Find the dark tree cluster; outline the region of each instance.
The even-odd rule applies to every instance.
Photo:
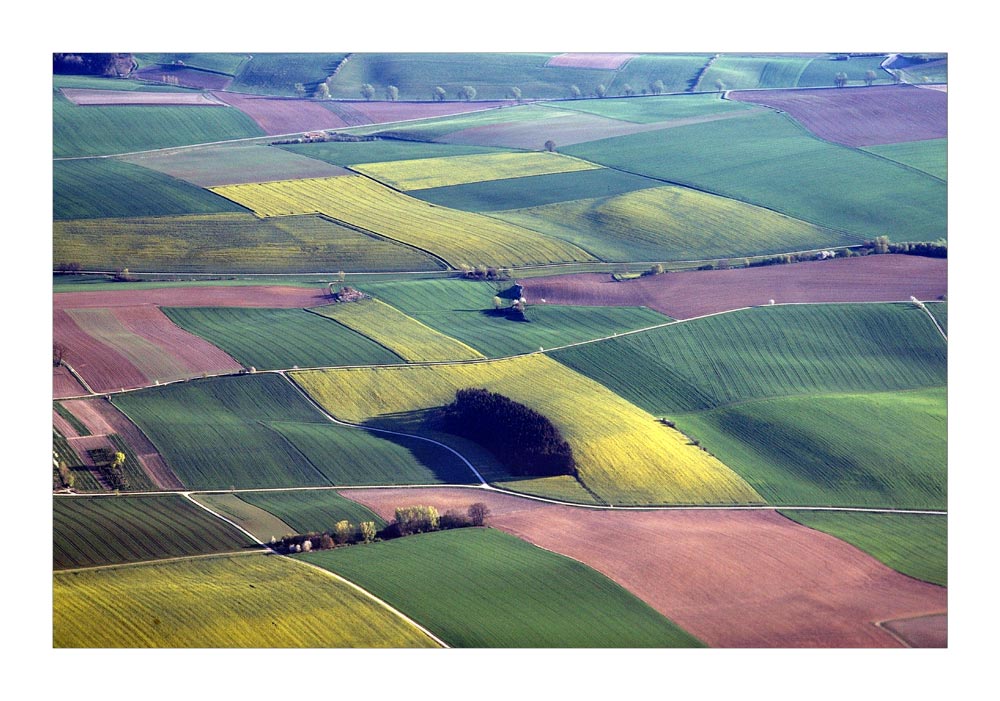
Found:
[[[890,253],[908,255],[914,255],[938,258],[947,258],[947,240],[941,240],[930,242],[910,242],[892,243],[887,236],[879,236],[872,240],[866,241],[860,250],[862,256],[871,253],[879,254]]]
[[[90,457],[102,476],[114,490],[128,489],[130,485],[124,467],[126,455],[122,452],[102,447],[88,451]]]
[[[457,390],[455,401],[441,410],[441,425],[444,430],[470,439],[482,445],[498,456],[514,474],[528,476],[576,475],[576,467],[571,448],[554,425],[543,415],[502,395],[479,388]]]
[[[127,74],[133,64],[132,54],[110,53],[53,53],[53,74],[75,74],[113,76]]]

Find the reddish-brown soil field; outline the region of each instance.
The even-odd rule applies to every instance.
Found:
[[[138,458],[144,470],[160,489],[183,489],[184,485],[168,466],[155,447],[138,427],[107,400],[102,398],[64,402],[64,406],[75,416],[95,435],[118,434]]]
[[[65,310],[53,309],[53,335],[54,341],[62,344],[65,348],[64,361],[83,377],[90,387],[97,392],[105,392],[128,388],[141,387],[151,383],[141,371],[123,355],[107,345],[95,339],[80,328]]]
[[[216,287],[171,287],[144,289],[135,289],[95,292],[70,292],[54,294],[54,309],[136,306],[143,305],[168,306],[216,306],[294,308],[313,307],[331,303],[324,287],[313,288],[268,286],[220,286]]]
[[[882,626],[901,638],[909,647],[926,648],[947,648],[947,614],[942,614],[883,622]]]
[[[233,77],[187,67],[173,66],[148,66],[135,72],[132,77],[139,79],[156,82],[173,83],[180,86],[214,90],[224,90],[232,81]]]
[[[53,425],[65,438],[73,438],[78,436],[78,433],[74,427],[53,408],[52,417],[53,421]]]
[[[588,273],[523,279],[524,293],[530,303],[585,305],[608,306],[647,306],[678,320],[750,306],[767,305],[772,298],[777,303],[862,302],[908,301],[911,295],[923,300],[933,300],[947,293],[947,260],[905,255],[874,255],[869,256],[739,269],[678,272],[615,283],[609,274]]]
[[[761,104],[786,112],[822,139],[854,147],[941,138],[947,137],[947,93],[931,90],[924,90],[907,85],[856,88],[759,91],[736,91],[729,94],[731,100]]]
[[[438,137],[433,141],[456,144],[532,149],[541,150],[546,140],[552,140],[560,147],[602,139],[725,119],[744,117],[754,113],[750,111],[716,114],[651,123],[634,123],[583,113],[566,112],[557,116],[530,121],[516,121],[472,127]]]
[[[636,54],[622,53],[564,53],[550,58],[545,65],[551,67],[567,67],[593,69],[617,70],[624,66],[628,61],[637,56]]]
[[[681,510],[637,511],[584,509],[550,504],[485,491],[453,488],[342,490],[342,494],[368,506],[389,520],[397,506],[433,505],[442,513],[449,509],[464,511],[470,504],[481,500],[490,507],[489,524],[544,548],[575,558],[613,579],[698,638],[713,647],[900,647],[899,640],[877,626],[876,621],[946,613],[947,590],[897,573],[861,551],[833,537],[799,525],[770,510]]]
[[[343,128],[349,125],[335,113],[327,109],[320,103],[302,99],[269,97],[227,92],[214,92],[215,97],[245,113],[259,125],[268,135],[283,134],[290,134],[315,130]]]
[[[63,88],[62,92],[67,99],[80,106],[99,105],[161,105],[184,106],[209,106],[216,107],[225,106],[222,102],[202,93],[168,92],[151,92],[135,91],[88,89]]]
[[[89,393],[64,366],[53,367],[53,399],[75,396],[80,396]]]

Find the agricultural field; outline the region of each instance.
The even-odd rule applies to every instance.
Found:
[[[590,380],[539,354],[485,363],[290,372],[291,378],[337,418],[351,422],[389,426],[393,415],[424,411],[450,403],[458,389],[482,386],[532,408],[552,421],[572,447],[582,485],[602,499],[614,504],[759,502],[759,496],[720,462],[687,441],[684,436],[656,423],[653,417]],[[599,415],[586,409],[591,403],[601,407]]]
[[[437,646],[429,637],[365,595],[327,575],[284,558],[259,555],[191,560],[53,575],[53,647],[58,648],[353,648],[423,648]]]
[[[180,496],[88,497],[55,497],[53,501],[54,518],[53,522],[54,540],[53,565],[55,570],[72,569],[222,552],[237,552],[256,545],[252,539]]]
[[[543,237],[534,232],[478,215],[444,208],[437,208],[360,176],[346,176],[333,178],[284,181],[213,188],[214,192],[252,210],[261,217],[322,213],[340,222],[393,239],[431,253],[454,267],[465,264],[521,265],[539,263],[594,260],[592,256],[571,244]]]
[[[574,560],[537,548],[498,530],[477,528],[423,534],[400,540],[300,556],[306,560],[359,583],[435,633],[453,647],[547,648],[552,647],[698,647],[702,644],[614,582]],[[531,591],[531,598],[523,598],[521,591]]]
[[[52,645],[56,648],[947,648],[949,507],[959,491],[949,476],[949,450],[967,441],[949,435],[948,266],[949,171],[947,53],[733,53],[586,52],[260,53],[226,53],[52,54],[52,383],[50,387],[52,498]],[[265,677],[284,686],[343,677],[352,663],[321,669],[303,661],[267,660]],[[350,12],[321,10],[295,27],[351,26]],[[633,675],[607,668],[608,692],[625,697]],[[375,693],[406,669],[367,680]],[[899,696],[906,674],[883,673]],[[751,677],[726,675],[744,696]]]

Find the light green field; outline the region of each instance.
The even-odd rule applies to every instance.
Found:
[[[273,538],[281,538],[286,535],[294,533],[295,529],[273,514],[243,500],[236,493],[199,493],[191,496],[194,500],[235,523],[245,530],[251,533],[260,540],[266,542]]]
[[[647,96],[640,99],[635,97],[619,99],[599,99],[564,101],[543,104],[554,108],[581,112],[636,123],[652,123],[740,111],[753,110],[752,106],[734,101],[722,100],[718,94],[699,94],[697,95],[675,95]]]
[[[833,55],[812,56],[766,55],[740,55],[724,54],[715,60],[703,75],[697,86],[697,90],[717,90],[716,81],[722,80],[725,89],[737,90],[800,87],[834,87],[836,74],[843,72],[847,75],[847,85],[864,85],[867,70],[874,70],[876,74],[875,84],[887,84],[892,82],[892,77],[880,67],[880,62],[887,57],[883,54],[875,57],[853,57],[846,61],[833,60]]]
[[[495,529],[467,528],[407,537],[366,546],[355,546],[295,556],[352,579],[399,609],[454,647],[567,648],[619,647],[701,647],[701,643],[613,581],[575,560],[533,546]]]
[[[856,506],[913,509],[947,509],[947,390],[942,387],[904,392],[822,395],[753,401],[700,413],[677,415],[677,427],[694,438],[747,481],[770,503],[778,505]]]
[[[253,505],[278,516],[291,527],[279,536],[287,534],[331,531],[336,523],[345,519],[356,525],[364,521],[373,521],[379,529],[387,525],[385,521],[372,511],[332,490],[303,490],[299,491],[281,491],[243,492],[238,497],[247,505]]]
[[[239,551],[253,546],[253,540],[182,497],[170,496],[92,497],[57,497],[53,499],[53,568],[57,570],[144,561],[183,556]]]
[[[495,153],[394,161],[353,165],[351,169],[373,178],[397,190],[409,191],[487,181],[560,173],[599,169],[597,165],[555,153],[543,152]]]
[[[217,273],[325,271],[329,273],[365,271],[432,270],[445,268],[440,261],[416,249],[379,237],[368,235],[314,215],[261,219],[247,212],[197,215],[88,219],[56,221],[53,226],[53,255],[56,262],[73,261],[90,270],[112,270],[125,264],[132,272],[213,272]]]
[[[242,53],[143,53],[134,55],[140,66],[151,64],[172,64],[177,61],[181,61],[186,67],[234,75],[238,69],[248,58],[248,54]]]
[[[328,305],[311,310],[317,314],[329,318],[373,340],[407,361],[440,361],[484,358],[485,356],[469,346],[443,334],[408,316],[391,306],[376,299],[370,299],[352,303]]]
[[[435,647],[427,636],[380,605],[346,585],[322,573],[282,557],[258,555],[204,559],[58,575],[53,576],[53,647],[58,648],[225,648]]]
[[[782,510],[782,514],[801,524],[833,535],[867,552],[894,569],[915,578],[947,587],[948,558],[947,553],[947,515],[829,512]]]
[[[948,139],[944,138],[864,147],[862,150],[873,153],[912,167],[944,180],[948,178]]]
[[[541,413],[556,426],[572,448],[582,482],[602,499],[617,504],[674,503],[740,503],[761,501],[758,495],[724,465],[686,441],[682,435],[657,423],[653,417],[599,385],[540,354],[505,360],[468,364],[304,371],[290,373],[291,377],[332,414],[349,422],[379,424],[398,414],[422,411],[451,403],[458,388],[482,387],[506,396]]]
[[[296,96],[295,83],[301,83],[307,88],[307,94],[312,94],[318,84],[334,72],[346,54],[342,53],[254,53],[250,59],[241,63],[235,75],[235,79],[228,89],[237,92],[266,95],[279,95]]]
[[[660,186],[609,197],[584,199],[521,209],[492,212],[490,216],[567,240],[605,260],[698,260],[812,249],[826,245],[847,245],[855,242],[854,238],[761,207],[679,186]]]
[[[502,153],[506,150],[489,147],[458,145],[383,139],[373,141],[351,142],[327,142],[281,145],[280,148],[299,155],[341,166],[349,166],[353,164],[383,162],[424,158],[435,158],[477,154]]]
[[[297,214],[321,213],[340,221],[432,253],[455,266],[484,264],[510,266],[534,263],[593,260],[592,256],[570,244],[480,215],[430,205],[379,184],[363,176],[343,176],[334,178],[309,179],[227,186],[211,189],[216,193],[250,209],[261,217]]]
[[[564,345],[670,322],[670,318],[644,307],[597,307],[550,305],[529,298],[525,314],[528,322],[515,321],[491,314],[494,307],[493,297],[500,291],[487,282],[452,278],[452,279],[408,280],[367,284],[363,289],[423,323],[480,351],[490,357],[500,357]],[[500,283],[499,287],[506,289],[511,283]]]

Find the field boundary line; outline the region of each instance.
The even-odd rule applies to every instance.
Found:
[[[181,561],[227,557],[237,557],[269,554],[268,550],[262,549],[197,554],[193,555],[169,557],[165,558],[108,564],[66,569],[53,569],[52,576],[72,573],[144,566]]]
[[[899,642],[903,647],[907,648],[914,649],[914,646],[884,625],[887,623],[899,621],[905,621],[932,616],[941,615],[948,616],[948,610],[940,611],[941,610],[927,613],[923,613],[899,618],[887,619],[873,621],[873,625],[891,636]]]
[[[920,301],[919,305],[924,312],[928,315],[941,335],[947,344],[948,339],[947,335],[940,325],[937,320],[926,306],[926,303]]]
[[[81,385],[85,389],[92,395],[96,395],[99,394],[95,392],[78,372],[66,361],[61,361],[61,363],[68,371]]]
[[[266,544],[255,535],[233,521],[194,499],[189,491],[181,492],[183,497],[196,506],[206,511],[210,514],[232,526],[249,537],[259,545],[265,548],[272,553],[277,553],[270,546]]]

